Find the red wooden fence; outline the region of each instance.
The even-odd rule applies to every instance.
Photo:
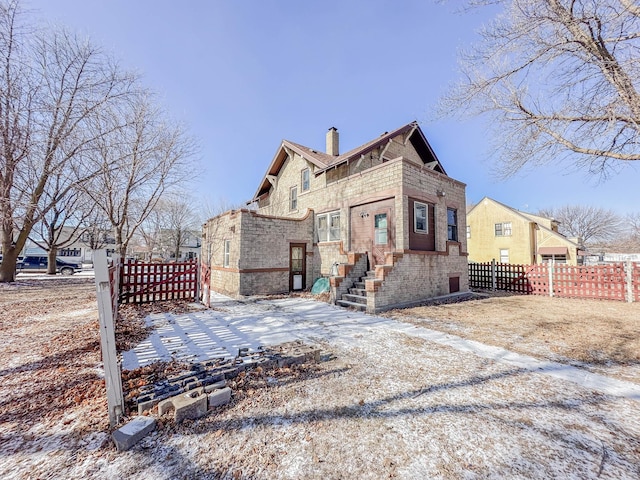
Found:
[[[640,301],[640,265],[636,263],[621,263],[593,266],[572,266],[561,264],[522,265],[487,262],[487,263],[469,263],[469,283],[471,288],[494,289],[526,294],[581,298],[605,299],[627,301]]]
[[[143,303],[166,300],[174,300],[178,299],[195,301],[197,294],[197,283],[198,265],[197,261],[169,263],[144,263],[129,259],[122,264],[120,274],[120,303]]]

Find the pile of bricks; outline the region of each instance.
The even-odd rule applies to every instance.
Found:
[[[163,415],[174,410],[174,420],[178,423],[186,419],[197,419],[207,414],[208,410],[228,403],[231,398],[231,390],[226,383],[228,379],[234,378],[244,371],[250,370],[259,366],[265,369],[281,368],[304,363],[315,363],[320,361],[320,349],[306,345],[301,342],[290,342],[251,353],[241,348],[236,359],[212,361],[193,364],[190,370],[152,385],[142,387],[137,402],[139,416],[135,417],[127,424],[112,433],[112,437],[118,451],[127,450],[156,428],[156,418],[142,415],[158,404],[158,414]]]
[[[320,350],[297,341],[285,343],[272,347],[261,349],[255,352],[250,352],[246,349],[240,349],[238,356],[234,359],[216,360],[192,364],[190,370],[151,385],[140,387],[140,394],[137,399],[138,414],[141,415],[164,400],[191,392],[197,389],[209,394],[218,389],[225,388],[227,380],[235,378],[240,372],[250,370],[259,366],[266,370],[273,368],[290,366],[295,364],[314,363],[320,361]]]

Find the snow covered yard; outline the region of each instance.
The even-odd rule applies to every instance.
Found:
[[[640,384],[597,376],[585,370],[551,362],[534,351],[521,355],[393,319],[367,316],[303,299],[288,299],[240,303],[218,298],[213,311],[151,316],[161,327],[141,346],[122,355],[131,367],[156,358],[198,359],[200,355],[234,353],[235,348],[298,339],[321,346],[333,359],[303,368],[251,373],[236,381],[233,403],[201,419],[178,425],[163,417],[157,430],[128,452],[118,454],[108,439],[108,425],[98,365],[96,310],[92,303],[92,284],[63,286],[56,294],[52,283],[41,286],[17,286],[0,289],[0,307],[3,312],[0,342],[2,397],[0,404],[0,478],[10,478],[434,478],[640,478]],[[50,295],[45,304],[29,299]],[[57,298],[76,298],[71,305]]]

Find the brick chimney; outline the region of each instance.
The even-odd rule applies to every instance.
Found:
[[[335,127],[331,127],[328,131],[326,135],[326,153],[333,156],[339,156],[339,135],[337,130]]]

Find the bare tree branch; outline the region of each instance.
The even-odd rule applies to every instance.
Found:
[[[469,3],[475,6],[500,4],[505,10],[480,32],[481,41],[460,56],[462,79],[441,101],[438,109],[443,116],[454,112],[488,115],[492,120],[496,150],[504,176],[511,175],[526,166],[567,161],[575,168],[584,169],[605,177],[626,163],[640,160],[640,19],[637,5],[629,0],[474,0]]]
[[[623,232],[622,221],[621,217],[614,212],[603,208],[583,205],[566,205],[560,207],[541,210],[539,215],[554,219],[559,222],[559,232],[568,237],[575,237],[581,239],[585,245],[596,242],[606,242],[618,238]]]
[[[14,281],[17,256],[24,246],[35,224],[41,220],[72,190],[98,173],[87,169],[84,154],[96,141],[88,127],[104,110],[128,99],[135,91],[136,77],[121,71],[110,58],[86,40],[82,40],[62,29],[52,31],[36,30],[24,22],[19,0],[0,0],[0,100],[0,233],[3,255],[0,271],[0,282]],[[62,175],[66,176],[65,185],[53,196],[46,195],[51,182]]]

